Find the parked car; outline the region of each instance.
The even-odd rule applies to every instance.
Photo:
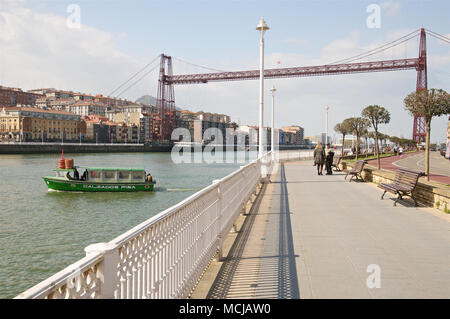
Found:
[[[442,147],[439,149],[440,153],[441,156],[445,156],[446,151],[446,147]]]

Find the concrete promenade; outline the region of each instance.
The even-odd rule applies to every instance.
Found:
[[[450,298],[450,216],[432,208],[414,207],[409,198],[393,207],[393,197],[387,195],[384,200],[380,200],[382,192],[375,184],[344,181],[344,173],[336,172],[330,176],[318,176],[311,161],[285,162],[271,178],[271,183],[265,184],[250,213],[239,226],[238,233],[233,235],[233,242],[224,261],[212,263],[191,297],[196,298],[419,298]]]

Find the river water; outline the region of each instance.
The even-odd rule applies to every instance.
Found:
[[[242,163],[214,164],[175,164],[171,159],[170,153],[108,153],[106,154],[66,154],[64,158],[74,158],[75,165],[99,167],[142,167],[151,172],[157,183],[154,192],[128,193],[84,193],[48,192],[41,176],[52,175],[60,156],[56,154],[36,155],[0,155],[0,298],[11,298],[61,270],[70,264],[85,256],[84,247],[97,242],[107,242],[119,235],[208,185],[215,179],[222,178],[238,168]]]

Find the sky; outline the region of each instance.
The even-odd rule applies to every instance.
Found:
[[[265,68],[318,65],[330,63],[362,53],[397,39],[422,27],[450,37],[450,0],[371,1],[353,0],[342,1],[320,0],[239,1],[197,0],[172,1],[116,0],[0,0],[0,85],[29,89],[51,87],[88,93],[108,95],[161,53],[173,56],[174,74],[212,72],[191,64],[227,71],[259,69],[259,32],[255,29],[262,16],[271,29],[265,33]],[[328,132],[332,137],[340,138],[333,130],[334,126],[348,117],[359,116],[364,107],[375,104],[385,107],[391,114],[391,122],[380,127],[380,132],[407,138],[412,138],[413,118],[404,108],[403,99],[415,89],[417,72],[414,70],[282,79],[265,79],[265,126],[271,122],[271,87],[275,84],[275,126],[298,125],[303,126],[305,136],[316,135],[326,131],[326,117],[325,106],[329,106],[328,117]],[[227,114],[239,124],[257,125],[259,108],[259,80],[174,86],[177,106],[193,110]],[[428,88],[440,88],[450,92],[450,45],[427,35]],[[155,69],[137,84],[119,96],[134,101],[143,95],[157,96],[157,60],[145,70]],[[418,57],[419,38],[417,37],[395,48],[371,57],[365,61]],[[442,116],[432,120],[431,142],[445,142],[448,116]]]

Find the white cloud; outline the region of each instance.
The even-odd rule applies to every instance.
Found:
[[[132,72],[141,68],[146,63],[130,56],[118,48],[117,41],[126,37],[125,32],[117,35],[84,25],[79,28],[68,28],[65,17],[36,12],[20,6],[9,6],[6,10],[0,11],[0,57],[2,61],[0,68],[0,80],[3,85],[17,86],[28,89],[39,87],[53,87],[90,93],[100,93],[107,94],[116,86],[128,78]]]
[[[24,5],[25,1],[26,0],[0,0],[0,10],[7,10],[16,7],[20,7]]]

